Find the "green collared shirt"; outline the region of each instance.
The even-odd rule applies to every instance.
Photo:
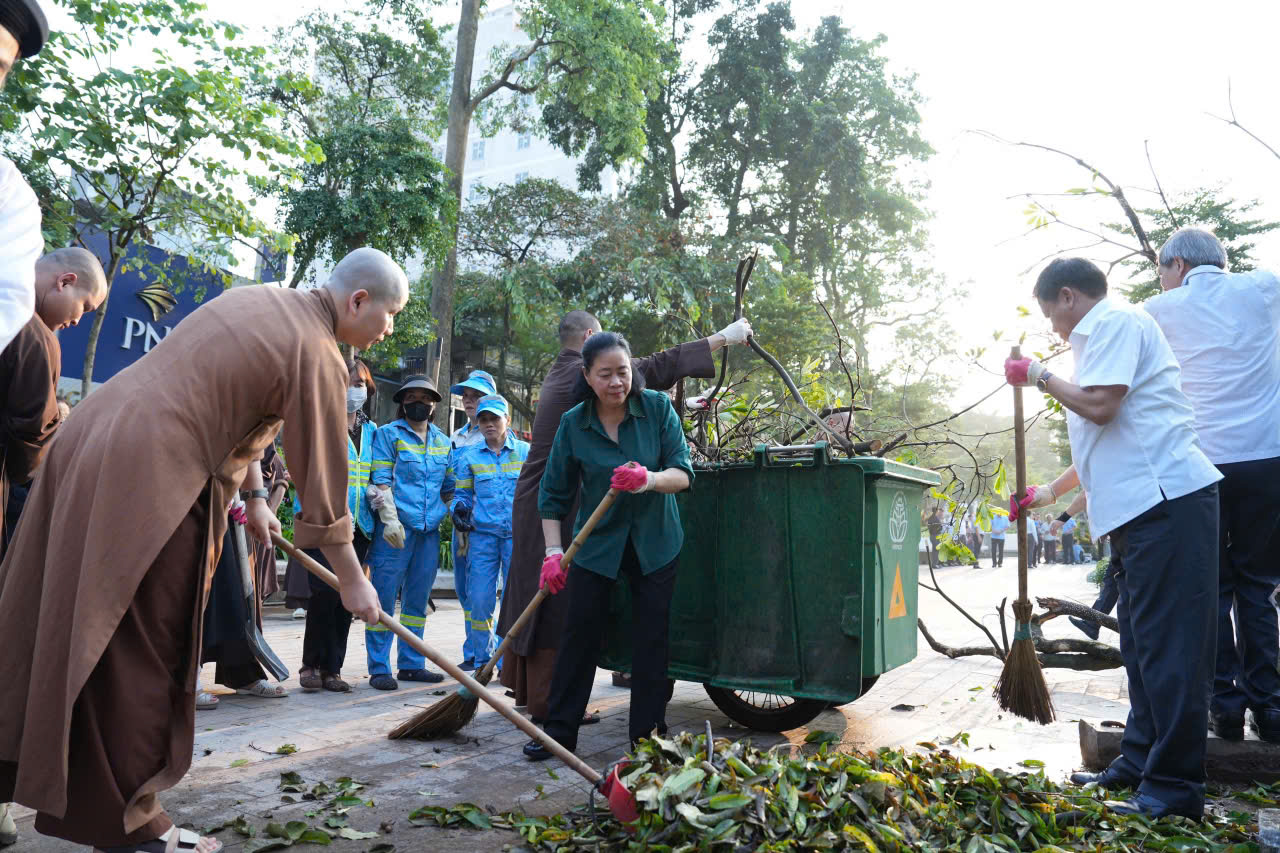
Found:
[[[646,389],[628,400],[628,411],[618,428],[618,442],[609,438],[596,413],[594,399],[577,405],[562,416],[540,484],[539,513],[543,519],[563,520],[581,484],[581,500],[574,528],[575,536],[608,491],[613,469],[632,460],[655,472],[677,467],[687,472],[691,483],[694,477],[688,448],[679,420],[666,394]],[[621,493],[573,559],[574,564],[609,578],[616,578],[626,543],[630,537],[644,575],[668,565],[680,552],[684,536],[674,495],[647,492],[640,494]]]

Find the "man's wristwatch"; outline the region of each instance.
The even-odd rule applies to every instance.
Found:
[[[261,498],[265,501],[269,499],[269,493],[267,489],[263,488],[249,490],[248,495],[249,499]]]
[[[1053,375],[1048,370],[1044,370],[1041,375],[1036,381],[1037,388],[1043,393],[1048,393],[1047,388],[1047,382]]]

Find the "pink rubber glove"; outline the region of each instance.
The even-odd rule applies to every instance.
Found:
[[[563,558],[563,553],[554,553],[545,557],[541,568],[540,579],[540,586],[544,587],[553,595],[561,591],[565,586],[567,579],[567,574],[562,564]]]
[[[640,493],[646,491],[652,487],[652,475],[647,469],[633,461],[615,468],[610,483],[610,488],[632,493]]]
[[[1029,485],[1026,489],[1026,493],[1020,502],[1014,494],[1010,496],[1010,511],[1009,518],[1011,522],[1016,522],[1022,509],[1031,508],[1036,508],[1049,505],[1055,502],[1057,498],[1052,489],[1046,486],[1039,486]]]
[[[1016,386],[1024,386],[1029,384],[1028,372],[1032,362],[1030,358],[1017,359],[1007,358],[1004,365],[1006,379],[1008,384]]]
[[[242,504],[237,506],[232,507],[229,512],[230,517],[236,524],[243,525],[247,524],[247,516],[245,506],[246,505]]]

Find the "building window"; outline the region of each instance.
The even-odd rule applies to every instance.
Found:
[[[515,174],[515,182],[518,183],[525,181],[529,178],[529,171],[522,171]]]
[[[482,184],[478,181],[471,184],[467,194],[467,200],[472,203],[477,203],[482,200],[483,188]]]
[[[481,161],[485,159],[485,140],[479,140],[472,143],[471,150],[471,159],[477,161]]]
[[[517,146],[518,150],[528,149],[531,144],[531,134],[525,133],[518,136]]]

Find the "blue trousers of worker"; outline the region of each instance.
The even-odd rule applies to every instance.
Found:
[[[1256,711],[1280,709],[1280,635],[1276,609],[1268,598],[1280,583],[1280,467],[1280,456],[1267,459],[1217,465],[1224,478],[1220,483],[1219,592],[1217,661],[1211,709],[1218,714],[1239,716],[1249,707]]]
[[[368,555],[372,583],[378,595],[382,611],[393,615],[398,594],[401,601],[400,623],[421,638],[424,631],[428,601],[438,568],[439,556],[439,530],[426,532],[406,529],[403,549],[392,548],[382,537],[383,525],[379,520],[375,528],[375,539]],[[369,675],[390,674],[390,651],[394,635],[384,625],[367,625],[365,636]],[[402,642],[398,642],[398,670],[425,669],[425,661],[422,655]]]
[[[1218,488],[1215,484],[1175,499],[1164,501],[1112,532],[1114,550],[1121,557],[1123,568],[1117,575],[1120,646],[1129,685],[1130,709],[1118,757],[1110,765],[1119,779],[1138,784],[1138,790],[1181,813],[1202,814],[1205,794],[1205,763],[1209,693],[1215,661],[1218,575]]]
[[[455,527],[452,534],[451,545],[453,560],[454,588],[459,604],[463,610],[464,624],[464,659],[471,659],[465,648],[466,632],[470,619],[470,611],[468,601],[468,569],[470,557],[470,538],[474,534],[461,532]],[[464,555],[458,552],[464,537],[468,538],[468,553]]]
[[[472,660],[478,668],[487,663],[497,647],[499,640],[495,633],[493,616],[496,608],[499,577],[505,585],[509,569],[512,550],[512,538],[477,532],[470,533],[470,544],[467,589],[468,600],[466,606],[470,614],[467,618],[464,658]]]

